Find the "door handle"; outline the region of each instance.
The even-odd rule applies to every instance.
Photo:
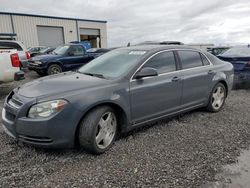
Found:
[[[180,80],[180,78],[176,76],[172,78],[172,82],[176,82]]]
[[[215,72],[213,70],[209,70],[208,73],[209,74],[213,74]]]

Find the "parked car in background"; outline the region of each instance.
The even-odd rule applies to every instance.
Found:
[[[0,46],[0,84],[1,84],[14,81],[18,81],[24,79],[24,72],[20,70],[21,63],[20,62],[19,56],[16,49],[14,49],[3,47]]]
[[[232,64],[234,67],[235,80],[235,84],[241,84],[250,83],[250,48],[248,47],[234,47],[230,49],[223,53],[218,56],[216,56],[222,60],[232,63]]]
[[[38,46],[34,47],[30,47],[26,50],[28,50],[30,54],[35,53],[37,53],[46,48],[48,47],[45,46]]]
[[[20,59],[21,63],[21,67],[22,69],[26,69],[27,68],[28,60],[30,59],[30,55],[27,49],[23,43],[18,41],[8,40],[0,40],[0,45],[1,47],[5,47],[9,48],[16,49]]]
[[[217,112],[221,110],[231,89],[233,81],[233,68],[232,64],[220,60],[209,53],[183,46],[163,46],[159,45],[149,46],[137,46],[113,50],[93,60],[75,72],[69,72],[36,80],[13,90],[6,98],[2,112],[3,124],[7,133],[20,141],[38,146],[54,148],[73,147],[76,143],[93,153],[103,153],[111,146],[118,134],[155,121],[199,108],[205,107],[208,111]],[[20,100],[19,104],[15,104],[15,99]]]
[[[87,53],[95,57],[95,58],[100,56],[110,51],[111,51],[111,49],[101,48],[92,48],[88,50],[87,49]]]
[[[156,41],[147,41],[143,42],[136,45],[184,45],[184,43],[177,41],[164,41],[160,42]]]
[[[44,55],[49,54],[53,52],[54,49],[55,51],[55,48],[53,47],[47,47],[43,49],[42,49],[38,52],[34,52],[29,56],[34,57],[40,55]]]
[[[76,69],[82,66],[87,63],[94,58],[93,56],[86,53],[86,51],[82,45],[76,44],[69,44],[67,45],[59,46],[50,54],[38,56],[33,57],[29,62],[29,69],[32,70],[36,71],[39,75],[43,76],[44,75],[49,75],[56,74],[67,71]]]
[[[214,48],[209,48],[207,51],[216,56],[217,56],[223,53],[229,49],[231,48],[229,47],[212,47]]]

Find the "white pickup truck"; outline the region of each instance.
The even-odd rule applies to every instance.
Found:
[[[22,71],[20,71],[21,63],[18,55],[17,50],[13,49],[6,49],[0,48],[0,84],[14,81],[18,81],[24,79],[24,72]]]

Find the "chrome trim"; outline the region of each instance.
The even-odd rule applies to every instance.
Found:
[[[2,110],[2,120],[8,123],[9,124],[13,124],[15,123],[11,121],[6,118],[6,111],[4,107]]]
[[[134,73],[131,77],[130,80],[130,82],[135,81],[137,80],[132,78],[134,77],[134,76],[142,67],[143,66],[152,58],[160,53],[172,51],[172,52],[177,51],[191,51],[200,53],[205,56],[205,57],[208,61],[211,64],[209,65],[208,65],[196,67],[185,69],[178,70],[170,72],[162,73],[157,76],[167,75],[165,74],[167,74],[180,72],[194,69],[210,66],[214,65],[213,64],[210,60],[203,52],[194,50],[192,49],[169,49],[165,50],[162,50],[155,53],[145,60]],[[148,77],[146,78],[150,78],[152,77]]]
[[[20,106],[16,104],[10,99],[8,102],[9,105],[17,109],[18,109],[22,106]]]

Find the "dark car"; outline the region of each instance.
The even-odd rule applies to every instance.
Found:
[[[217,56],[225,52],[229,49],[231,48],[229,47],[225,47],[219,46],[221,47],[217,47],[209,48],[208,51],[209,52],[216,56]]]
[[[222,60],[230,62],[234,67],[234,69],[235,79],[234,79],[236,87],[238,86],[236,85],[246,85],[250,83],[250,48],[246,47],[234,47],[219,55],[218,58],[220,58]]]
[[[35,52],[31,52],[30,55],[32,57],[39,56],[40,55],[44,55],[52,53],[55,49],[54,47],[46,47],[40,50]]]
[[[95,58],[100,56],[110,51],[111,51],[111,49],[103,48],[92,48],[88,50],[87,49],[87,53],[95,57]]]
[[[76,69],[82,66],[92,60],[94,57],[86,53],[86,52],[83,46],[81,45],[73,44],[69,44],[71,45],[65,45],[57,47],[51,54],[43,55],[34,57],[29,61],[29,65],[28,66],[30,70],[32,70],[36,71],[39,75],[43,76],[44,75],[49,75],[56,74],[67,71]]]
[[[118,134],[155,121],[199,108],[205,107],[208,111],[217,112],[221,110],[232,86],[233,80],[233,67],[230,63],[222,61],[209,53],[183,46],[152,46],[148,45],[122,48],[111,51],[93,60],[75,72],[69,72],[39,79],[15,89],[6,97],[2,113],[4,130],[11,136],[20,141],[42,147],[59,148],[72,147],[78,143],[84,148],[94,153],[102,153],[110,147]]]

